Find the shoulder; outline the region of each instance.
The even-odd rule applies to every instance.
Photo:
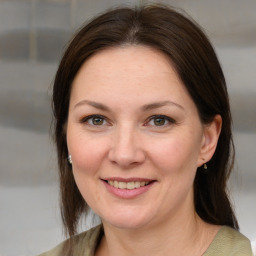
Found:
[[[70,249],[70,245],[73,241],[74,255],[79,256],[89,256],[93,255],[93,253],[98,243],[99,238],[101,234],[102,228],[101,224],[89,230],[79,234],[72,238],[73,239],[68,239],[57,246],[51,250],[47,252],[43,253],[37,256],[63,256],[68,255],[69,247]]]
[[[252,252],[251,245],[249,239],[236,230],[232,228],[225,226],[223,226],[219,231],[213,241],[204,255],[205,256],[217,255],[222,256],[220,255],[244,256],[252,256]]]

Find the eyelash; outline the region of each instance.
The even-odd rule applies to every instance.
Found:
[[[168,124],[165,123],[164,125],[159,125],[161,126],[153,125],[156,127],[165,127],[169,124],[174,124],[177,122],[174,119],[164,115],[153,115],[155,116],[151,116],[146,122],[145,126],[150,126],[148,124],[150,123],[148,122],[158,119],[162,119],[166,122],[167,120]]]
[[[103,122],[105,121],[106,123],[107,118],[105,116],[99,115],[88,115],[90,116],[83,117],[80,121],[80,123],[86,123],[90,125],[92,126],[96,126],[98,125],[90,124],[89,124],[89,120],[94,118],[98,118],[103,120]],[[102,126],[100,125],[99,125],[97,126]]]
[[[174,119],[164,115],[154,115],[150,117],[149,117],[143,125],[144,126],[153,126],[161,128],[161,127],[165,127],[169,124],[174,124],[177,122]],[[80,123],[84,124],[85,123],[92,126],[102,126],[103,124],[98,125],[94,124],[90,124],[89,121],[90,119],[97,118],[101,119],[103,122],[107,122],[108,120],[105,116],[101,115],[100,115],[94,114],[96,115],[91,115],[81,118]],[[156,120],[157,119],[163,119],[165,122],[163,125],[150,125],[149,123],[154,120]],[[166,122],[167,120],[168,124],[166,124]]]

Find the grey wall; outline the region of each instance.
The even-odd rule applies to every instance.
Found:
[[[144,3],[148,1],[88,0],[8,0],[0,0],[0,155],[0,255],[33,255],[54,245],[63,239],[61,231],[58,209],[56,162],[54,150],[49,134],[51,114],[50,107],[51,84],[59,61],[64,48],[73,32],[87,20],[107,8],[121,4],[130,5]],[[256,170],[254,161],[256,154],[256,0],[180,0],[178,1],[160,1],[182,8],[196,20],[205,30],[213,42],[225,72],[231,99],[234,121],[234,133],[237,156],[235,171],[230,184],[242,231],[254,242],[256,238],[256,185]]]

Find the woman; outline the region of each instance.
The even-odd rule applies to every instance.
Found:
[[[228,197],[226,183],[232,169],[234,154],[231,127],[230,109],[225,81],[221,68],[211,44],[198,26],[180,13],[163,6],[149,6],[135,9],[126,8],[109,11],[96,18],[78,32],[65,52],[56,75],[53,91],[53,107],[55,119],[55,133],[58,155],[60,179],[62,216],[65,229],[71,238],[44,255],[86,255],[90,256],[121,255],[252,255],[249,240],[238,232],[238,224]],[[77,223],[89,207],[100,217],[103,224],[77,236]]]

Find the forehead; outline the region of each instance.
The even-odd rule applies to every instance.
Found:
[[[101,78],[108,79],[115,77],[117,79],[121,79],[123,78],[132,80],[132,78],[136,77],[141,79],[146,78],[153,77],[161,77],[165,80],[167,78],[182,84],[178,75],[171,62],[170,58],[163,53],[155,49],[145,46],[137,46],[130,45],[126,46],[122,46],[113,48],[108,48],[103,50],[99,52],[87,59],[78,72],[72,84],[80,83],[78,80],[82,80],[85,82],[92,78],[95,82]]]
[[[133,101],[137,100],[140,101],[142,96],[148,101],[159,100],[173,100],[180,100],[186,98],[190,98],[185,87],[180,79],[169,58],[164,53],[146,46],[129,46],[131,45],[114,48],[109,48],[101,51],[89,58],[81,67],[73,82],[71,97],[80,99],[82,97],[96,97],[96,100],[121,98],[122,95],[126,100],[129,96]]]
[[[132,72],[137,72],[149,70],[154,71],[154,74],[158,69],[159,73],[161,72],[175,72],[173,66],[169,57],[160,51],[156,49],[152,48],[148,46],[138,45],[125,45],[117,47],[111,47],[100,51],[85,61],[80,70],[85,69],[91,72],[94,70],[100,72],[105,72],[107,76],[108,71],[119,70],[119,71],[124,70]],[[104,69],[99,70],[99,66],[104,66]]]

